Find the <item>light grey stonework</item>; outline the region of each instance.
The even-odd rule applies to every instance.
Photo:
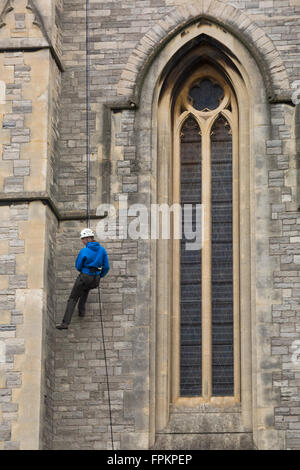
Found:
[[[105,159],[110,147],[110,199],[115,201],[120,194],[128,194],[128,202],[149,202],[149,186],[146,182],[150,164],[135,152],[138,139],[143,139],[135,131],[135,110],[114,110],[111,115],[113,148],[107,141],[109,136],[97,119],[97,108],[120,99],[117,94],[117,86],[121,77],[129,83],[136,69],[133,61],[130,71],[126,64],[133,50],[142,55],[135,47],[148,31],[153,31],[153,46],[161,34],[155,25],[174,10],[174,2],[131,2],[122,8],[115,4],[102,2],[92,5],[91,30],[91,48],[92,152],[97,152],[96,147],[100,144]],[[270,240],[270,256],[274,256],[277,263],[273,286],[281,301],[271,307],[273,326],[266,334],[271,356],[278,364],[268,379],[277,398],[270,426],[277,430],[286,430],[286,448],[298,448],[296,428],[299,390],[296,385],[296,375],[286,368],[290,363],[293,342],[299,335],[299,315],[297,318],[297,275],[290,275],[298,270],[297,213],[286,212],[286,204],[293,202],[295,195],[294,182],[288,172],[293,160],[289,144],[293,130],[291,117],[295,111],[292,104],[275,104],[271,105],[271,139],[267,143],[264,157],[268,159],[270,215],[274,232]],[[108,365],[113,365],[110,378],[114,390],[119,390],[118,405],[124,416],[122,426],[116,426],[117,447],[130,448],[133,444],[132,433],[146,431],[148,424],[138,420],[137,409],[145,404],[143,396],[149,390],[140,380],[147,380],[147,360],[149,340],[149,318],[145,315],[137,317],[141,300],[135,291],[137,263],[143,262],[140,253],[142,243],[132,244],[132,254],[124,252],[125,242],[116,241],[107,245],[112,261],[112,271],[103,285],[103,296],[108,347],[111,357]],[[63,25],[64,23],[63,46],[65,56],[66,72],[63,80],[61,134],[60,205],[72,209],[76,204],[83,208],[85,203],[85,190],[80,185],[85,168],[84,131],[85,103],[84,99],[85,83],[84,69],[85,27],[83,5],[70,1],[64,1]],[[237,2],[231,4],[247,15],[270,38],[284,65],[290,83],[299,78],[299,63],[295,37],[300,29],[299,19],[300,7],[286,2]],[[60,369],[59,383],[64,384],[75,416],[66,411],[66,421],[71,431],[76,424],[86,430],[86,437],[92,429],[84,418],[83,407],[72,391],[71,370]],[[187,421],[182,415],[175,433],[182,432],[179,444],[171,437],[174,430],[165,430],[168,441],[159,433],[156,446],[163,448],[196,448],[212,448],[211,439],[189,441],[184,432],[189,432]],[[139,363],[134,361],[136,348],[128,336],[131,328],[134,333],[140,321],[144,328],[142,344],[146,353],[140,359],[144,374],[139,378]],[[216,448],[246,448],[253,446],[251,435],[246,433],[240,442],[240,436],[232,434],[223,442],[214,440]],[[102,438],[85,444],[63,442],[55,445],[80,448],[109,447],[109,436],[106,430],[97,428]],[[75,274],[68,270],[67,283],[65,278],[58,310],[62,309]],[[110,311],[116,307],[121,324],[111,322]],[[89,349],[86,343],[77,344],[83,358]],[[92,397],[81,388],[86,405]],[[91,299],[92,319],[96,314],[96,303]],[[94,207],[102,200],[96,199],[97,189],[93,186],[96,192],[92,199]],[[72,35],[72,25],[77,28],[76,44]],[[63,352],[69,358],[76,354],[68,349]],[[97,175],[97,168],[92,161],[92,176]],[[68,243],[69,254],[74,253],[75,246]],[[73,334],[77,335],[78,321],[75,320]],[[118,413],[116,408],[112,414],[119,424]],[[208,432],[208,426],[203,424],[201,433]],[[130,384],[125,381],[126,373],[131,377]],[[94,336],[86,333],[91,342]],[[62,273],[68,265],[62,264]],[[122,371],[120,376],[115,375],[117,370]],[[65,245],[60,237],[62,250]],[[66,431],[67,427],[61,427],[61,432]],[[68,236],[73,238],[69,227]],[[257,35],[258,43],[262,35]]]
[[[23,316],[22,311],[16,309],[16,291],[19,289],[26,289],[27,285],[27,275],[16,275],[16,256],[21,253],[24,253],[24,245],[22,240],[19,236],[19,230],[18,226],[19,222],[28,220],[28,204],[12,204],[9,208],[8,218],[3,217],[0,222],[0,240],[8,242],[9,248],[9,255],[0,255],[0,276],[9,276],[9,281],[7,289],[0,289],[0,316],[1,320],[0,331],[0,341],[3,354],[0,363],[1,378],[0,399],[1,420],[0,429],[0,440],[4,442],[3,448],[6,449],[18,448],[19,443],[11,441],[11,424],[16,422],[18,417],[18,404],[13,402],[12,393],[14,389],[22,387],[22,371],[14,371],[14,364],[17,356],[24,353],[25,349],[25,339],[17,336],[18,325],[22,325],[23,321]]]

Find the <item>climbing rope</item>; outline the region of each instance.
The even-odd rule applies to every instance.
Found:
[[[100,285],[99,283],[98,289],[99,303],[100,317],[101,321],[102,339],[103,346],[104,358],[106,373],[107,390],[108,394],[109,415],[110,421],[111,442],[112,446],[112,450],[114,450],[113,432],[112,423],[111,401],[110,396],[109,380],[107,362],[106,351],[104,337],[104,332],[103,321],[101,304],[100,289]]]
[[[90,220],[91,216],[90,211],[90,177],[91,179],[90,170],[90,141],[91,143],[90,134],[90,114],[91,110],[90,101],[90,1],[86,0],[86,118],[86,132],[87,136],[86,153],[87,162],[86,160],[87,182],[86,186],[87,194],[87,227],[90,228]],[[108,372],[106,352],[104,336],[104,332],[102,312],[101,302],[100,287],[100,282],[98,288],[99,303],[99,307],[101,324],[102,340],[103,346],[107,388],[109,413],[110,427],[111,440],[112,450],[114,450],[113,431],[112,420],[111,403]]]
[[[86,133],[87,137],[86,142],[86,154],[87,188],[87,227],[90,228],[90,109],[90,48],[90,1],[86,0]]]

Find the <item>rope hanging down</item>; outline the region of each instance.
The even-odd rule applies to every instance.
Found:
[[[106,351],[104,337],[104,331],[102,313],[101,303],[100,292],[100,283],[98,287],[99,304],[100,312],[101,326],[103,345],[104,357],[106,373],[107,388],[108,396],[109,412],[110,422],[111,440],[112,446],[112,450],[114,450],[113,433],[112,424],[111,403],[110,396],[110,392],[108,376],[107,360],[106,355]]]
[[[87,169],[86,167],[87,175],[87,227],[90,228],[90,4],[89,0],[86,0],[86,109],[86,146],[86,161]]]
[[[87,227],[90,228],[90,176],[91,178],[90,171],[90,114],[91,110],[90,103],[90,1],[86,0],[86,109],[86,132],[87,136],[86,143],[87,141],[86,147],[87,169],[86,167],[87,175]],[[107,362],[105,343],[104,336],[104,331],[102,313],[101,303],[100,288],[100,283],[98,287],[99,306],[101,325],[102,339],[106,374],[106,378],[108,399],[110,426],[111,440],[112,450],[114,450],[112,419],[111,404],[109,382]]]

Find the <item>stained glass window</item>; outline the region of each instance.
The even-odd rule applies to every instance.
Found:
[[[181,283],[181,290],[180,299],[181,311],[180,334],[181,339],[180,372],[180,392],[181,396],[199,396],[202,392],[202,349],[201,316],[201,250],[193,251],[189,251],[185,249],[186,240],[183,235],[181,242],[181,257],[180,261]],[[194,118],[189,117],[185,122],[182,128],[181,135],[181,204],[193,204],[193,208],[197,204],[201,204],[201,141],[200,130],[198,125]],[[195,214],[193,214],[193,225],[195,222]],[[183,228],[181,233],[185,234]]]
[[[212,193],[212,313],[212,396],[228,396],[233,395],[233,273],[232,220],[232,138],[229,125],[223,117],[219,117],[213,126],[211,138]]]
[[[212,396],[232,396],[234,392],[234,358],[233,347],[234,343],[233,324],[233,250],[232,217],[232,138],[230,126],[224,117],[220,116],[213,126],[210,138],[211,172],[211,321],[212,329],[211,348]],[[202,286],[202,257],[201,250],[188,252],[185,248],[186,240],[182,229],[180,269],[180,339],[181,343],[180,354],[180,396],[202,396],[202,359],[203,355],[202,332],[202,316],[207,313],[203,311]],[[191,115],[185,122],[181,130],[180,149],[181,181],[180,185],[181,195],[181,204],[191,204],[195,207],[201,203],[202,193],[202,142],[199,125]],[[194,212],[193,217],[193,225],[196,219]]]

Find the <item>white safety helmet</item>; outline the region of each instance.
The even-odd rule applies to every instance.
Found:
[[[80,238],[94,237],[94,233],[90,228],[86,228],[81,231]]]

